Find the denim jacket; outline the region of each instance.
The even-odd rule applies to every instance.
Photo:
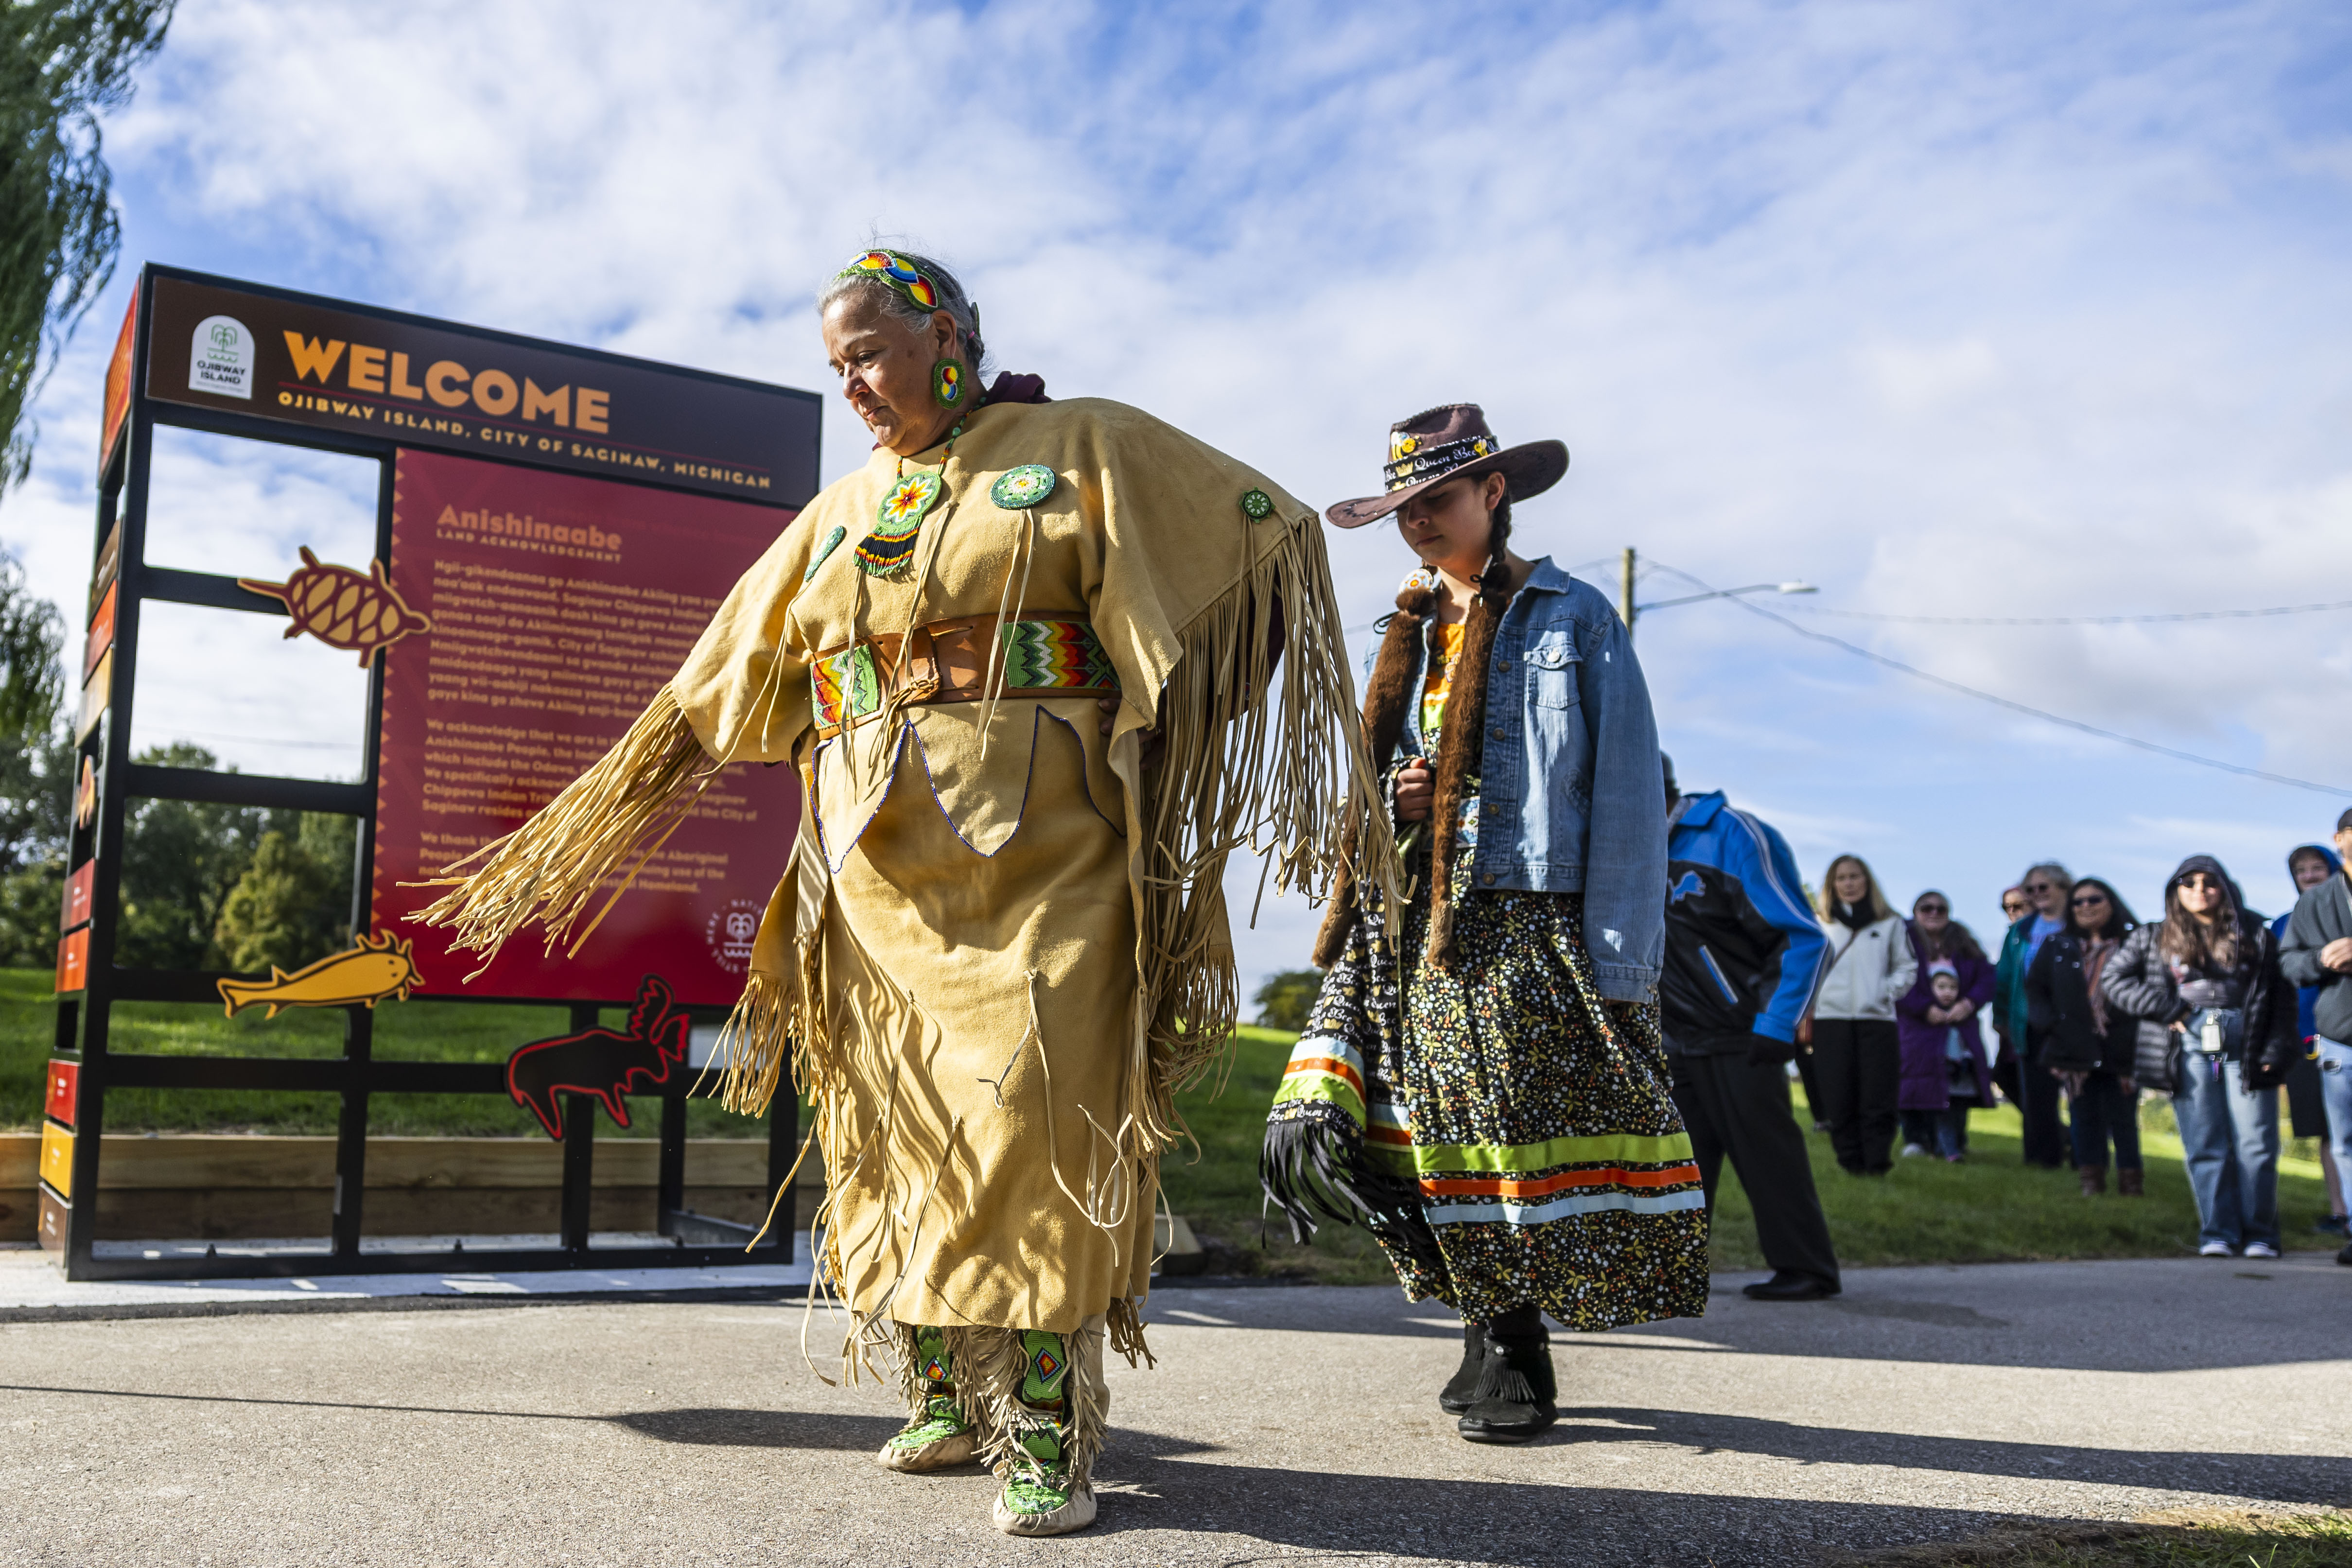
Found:
[[[1664,954],[1667,830],[1659,745],[1649,695],[1625,626],[1601,591],[1559,571],[1548,556],[1538,561],[1498,626],[1488,685],[1477,822],[1465,824],[1460,841],[1471,854],[1474,888],[1583,893],[1583,931],[1603,997],[1622,1003],[1653,1000]],[[1425,756],[1417,696],[1426,673],[1426,648],[1416,639],[1401,756]]]

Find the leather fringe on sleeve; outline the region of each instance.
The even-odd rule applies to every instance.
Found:
[[[425,884],[452,889],[413,918],[425,925],[455,927],[457,947],[481,952],[486,965],[509,936],[534,918],[546,927],[549,952],[564,940],[610,878],[619,881],[566,952],[576,952],[619,894],[691,810],[719,767],[704,751],[671,689],[667,685],[611,751],[515,832],[477,852],[489,858],[467,875],[454,876],[465,860],[443,868],[445,875]]]
[[[1238,1020],[1238,984],[1225,926],[1221,879],[1228,854],[1245,846],[1269,856],[1276,889],[1294,887],[1314,899],[1344,876],[1371,876],[1393,889],[1396,857],[1375,773],[1349,712],[1345,648],[1318,522],[1310,511],[1276,534],[1244,578],[1182,629],[1183,647],[1158,706],[1164,747],[1143,812],[1148,845],[1141,878],[1141,996],[1145,1047],[1131,1061],[1128,1102],[1138,1109],[1138,1152],[1158,1152],[1182,1137],[1173,1097],[1229,1051]],[[1351,815],[1374,826],[1343,846],[1339,825]]]

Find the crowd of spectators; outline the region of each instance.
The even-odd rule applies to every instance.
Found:
[[[1817,1121],[1845,1172],[1868,1177],[1890,1169],[1898,1126],[1901,1156],[1966,1160],[1968,1114],[2004,1098],[2020,1109],[2026,1163],[2055,1169],[2073,1164],[2085,1197],[2145,1195],[2139,1120],[2145,1094],[2168,1097],[2197,1205],[2202,1255],[2276,1258],[2281,1243],[2276,1199],[2282,1091],[2293,1135],[2318,1140],[2330,1205],[2321,1229],[2347,1233],[2342,1172],[2352,1163],[2352,880],[2342,868],[2352,849],[2352,811],[2336,831],[2336,847],[2301,845],[2288,858],[2299,896],[2294,909],[2269,921],[2249,909],[2240,885],[2214,857],[2189,856],[2167,880],[2161,913],[2143,922],[2111,883],[2040,862],[2002,895],[2010,924],[1993,963],[1938,889],[1919,894],[1907,922],[1893,917],[1866,863],[1848,854],[1829,864],[1817,901],[1826,943],[1799,1064]],[[1989,1049],[1978,1020],[1990,1016],[1995,1040]]]
[[[1799,1300],[1839,1293],[1839,1275],[1786,1085],[1793,1072],[1841,1169],[1858,1179],[1885,1176],[1900,1158],[1968,1160],[1969,1114],[2006,1100],[2020,1109],[2028,1165],[2075,1172],[2085,1199],[2145,1197],[2140,1114],[2148,1095],[2168,1098],[2197,1209],[2202,1256],[2272,1258],[2281,1251],[2277,1191],[2282,1090],[2294,1137],[2317,1139],[2330,1210],[2318,1228],[2347,1235],[2344,1175],[2352,1170],[2352,810],[2338,819],[2333,847],[2301,845],[2287,858],[2298,902],[2273,921],[2253,912],[2229,870],[2211,856],[2189,856],[2166,881],[2161,910],[2144,922],[2111,882],[2040,862],[2001,895],[2008,927],[1993,959],[1937,889],[1920,893],[1902,918],[1860,856],[1835,857],[1809,906],[1784,838],[1721,794],[1681,795],[1667,761],[1670,897],[1661,1005],[1677,1102],[1693,1138],[1710,1202],[1727,1157],[1748,1192],[1772,1279],[1746,1289],[1759,1299]],[[2352,1235],[2337,1260],[2352,1266]]]

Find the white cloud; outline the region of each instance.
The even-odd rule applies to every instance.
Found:
[[[1827,605],[1925,614],[2063,615],[2352,598],[2352,488],[2345,22],[2292,5],[1771,5],[1702,0],[1635,8],[992,6],[513,4],[369,8],[220,0],[183,7],[165,54],[110,133],[133,254],[804,386],[826,386],[806,303],[816,282],[872,229],[929,241],[966,274],[1003,363],[1153,409],[1324,501],[1371,489],[1386,424],[1430,403],[1477,398],[1507,439],[1561,435],[1577,460],[1561,489],[1521,513],[1522,540],[1576,563],[1632,544],[1723,584],[1806,576]],[[1805,864],[1860,846],[1895,888],[1932,880],[1983,905],[2026,858],[2076,842],[2122,856],[2120,800],[2146,806],[2145,834],[2221,821],[2291,843],[2332,805],[2128,752],[1936,692],[1716,605],[1645,623],[1640,646],[1684,777],[1787,805]],[[2090,721],[2303,776],[2352,784],[2352,736],[2327,721],[2352,695],[2341,616],[2025,632],[1817,623],[1947,676]],[[100,312],[53,384],[38,478],[0,517],[47,591],[70,600],[86,568],[89,433],[112,316]],[[1406,558],[1392,535],[1333,542],[1349,624],[1383,609]],[[247,571],[277,569],[285,543],[222,517],[218,539]],[[864,440],[829,411],[826,473],[860,460]],[[1306,916],[1249,949],[1296,963]],[[2171,841],[2132,852],[2168,870]]]

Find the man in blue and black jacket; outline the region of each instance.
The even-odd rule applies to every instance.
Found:
[[[1670,816],[1665,956],[1659,989],[1674,1094],[1694,1147],[1710,1207],[1727,1153],[1754,1212],[1761,1252],[1775,1273],[1744,1290],[1758,1300],[1811,1300],[1840,1293],[1840,1273],[1811,1175],[1804,1135],[1792,1115],[1786,1068],[1795,1056],[1797,1027],[1812,996],[1826,943],[1786,843],[1769,825],[1729,806],[1723,793],[1679,795],[1670,759],[1662,759]]]

